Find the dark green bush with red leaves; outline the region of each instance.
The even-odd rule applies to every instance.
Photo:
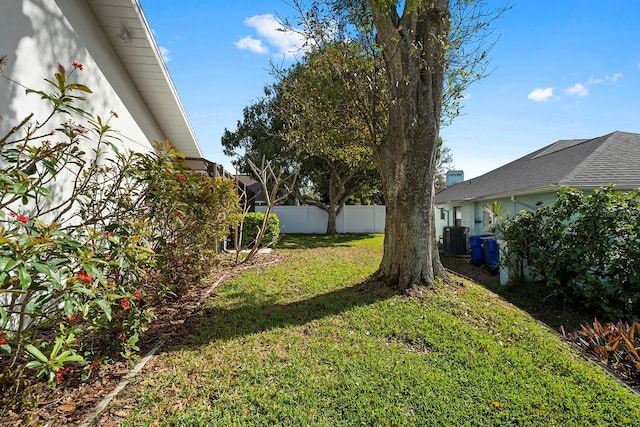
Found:
[[[144,181],[149,183],[144,201],[147,208],[147,217],[155,232],[153,250],[159,255],[158,268],[161,273],[159,287],[155,290],[169,294],[179,294],[188,288],[189,284],[200,279],[211,271],[220,242],[228,236],[230,227],[237,225],[241,219],[238,195],[233,181],[222,177],[214,178],[195,172],[188,172],[183,169],[179,154],[166,144],[157,156],[145,158],[142,163],[142,176]]]
[[[635,320],[640,317],[640,191],[619,192],[610,187],[595,189],[591,194],[585,194],[577,190],[566,188],[561,189],[553,205],[539,208],[536,212],[522,212],[501,224],[501,230],[508,243],[509,253],[514,259],[526,260],[533,277],[545,284],[550,292],[579,307],[591,310],[600,316],[612,320],[620,319]]]
[[[104,117],[87,113],[77,105],[93,92],[75,79],[84,66],[74,62],[68,71],[60,64],[49,84],[50,92],[26,90],[49,104],[50,114],[43,118],[28,116],[0,137],[0,369],[0,394],[12,410],[18,402],[11,393],[24,377],[33,374],[54,386],[64,381],[70,368],[88,376],[93,368],[101,363],[104,354],[119,351],[123,358],[134,359],[139,350],[137,343],[153,316],[152,307],[156,299],[169,297],[206,273],[215,258],[215,245],[240,218],[237,195],[232,182],[184,171],[183,155],[166,144],[157,144],[155,152],[144,154],[121,150],[117,133],[110,127],[119,115],[112,111]],[[184,275],[178,280],[176,271]]]

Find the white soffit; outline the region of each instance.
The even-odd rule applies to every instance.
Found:
[[[87,0],[91,8],[109,41],[159,126],[165,136],[176,149],[182,152],[188,157],[203,158],[202,151],[184,110],[158,47],[145,18],[138,0]]]

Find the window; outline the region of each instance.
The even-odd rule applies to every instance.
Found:
[[[486,230],[492,223],[492,219],[490,211],[488,209],[484,208],[483,211],[483,219],[482,225]]]
[[[453,208],[454,216],[455,220],[455,224],[453,224],[457,227],[461,227],[462,225],[462,208],[459,206]]]

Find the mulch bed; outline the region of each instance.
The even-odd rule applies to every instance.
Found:
[[[108,355],[113,362],[103,369],[96,369],[94,374],[86,381],[81,381],[82,367],[66,372],[62,383],[53,390],[43,381],[36,384],[30,389],[30,395],[38,400],[35,408],[18,413],[0,407],[1,426],[77,426],[93,413],[98,405],[131,371],[133,366],[117,353]],[[172,343],[171,333],[190,315],[198,308],[202,295],[223,277],[225,281],[247,270],[261,268],[281,261],[281,257],[273,254],[260,254],[247,264],[236,265],[230,259],[222,261],[220,266],[213,271],[209,280],[194,282],[185,294],[170,302],[154,307],[154,313],[156,317],[139,341],[140,355],[144,356],[163,338],[168,339],[162,347],[170,347]],[[112,425],[128,415],[128,411],[122,409],[112,412],[108,411],[96,425]]]

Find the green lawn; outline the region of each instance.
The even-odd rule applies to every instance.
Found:
[[[381,256],[382,236],[339,236],[335,238],[287,236],[277,251],[288,259],[259,272],[247,272],[220,287],[201,314],[187,321],[181,346],[167,350],[155,361],[153,371],[138,378],[127,393],[138,398],[125,425],[222,426],[324,425],[329,426],[443,426],[486,425],[640,426],[640,398],[578,355],[562,341],[523,312],[476,284],[468,283],[462,288],[444,287],[407,298],[363,283],[376,268]]]

